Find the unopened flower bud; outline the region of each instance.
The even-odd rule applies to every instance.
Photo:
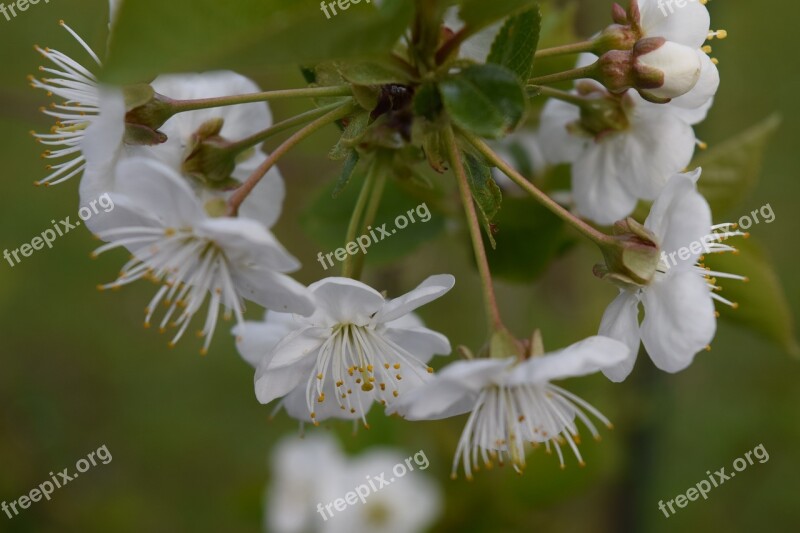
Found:
[[[183,172],[199,181],[203,185],[211,188],[225,190],[237,187],[241,184],[230,176],[236,167],[237,150],[232,149],[233,144],[219,134],[224,126],[224,119],[218,118],[206,122],[191,136],[191,143],[187,149],[187,156],[182,165]]]
[[[689,47],[672,42],[660,37],[640,39],[630,51],[613,50],[604,54],[598,61],[595,76],[612,93],[621,93],[629,89],[635,89],[647,100],[658,103],[665,103],[690,91],[698,82],[702,65],[697,53]]]
[[[138,84],[123,88],[126,109],[125,122],[126,127],[125,134],[125,143],[131,145],[154,145],[166,142],[167,136],[158,130],[174,113],[171,100],[156,93],[149,84]]]
[[[700,77],[702,65],[696,51],[687,46],[658,37],[642,39],[634,46],[634,70],[637,83],[636,87],[644,98],[669,100],[685,94],[694,88]]]

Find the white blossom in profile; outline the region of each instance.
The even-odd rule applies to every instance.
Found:
[[[604,369],[603,373],[613,381],[623,381],[632,371],[641,343],[656,366],[665,371],[674,373],[683,370],[692,363],[696,354],[709,346],[716,332],[716,317],[714,301],[735,307],[737,304],[718,294],[717,279],[747,280],[744,276],[712,271],[702,264],[701,254],[731,252],[734,248],[723,242],[729,238],[747,235],[737,229],[735,224],[712,225],[711,211],[707,202],[695,188],[701,173],[699,169],[692,173],[675,175],[653,205],[643,226],[652,233],[662,253],[654,278],[649,285],[621,287],[619,294],[606,309],[600,327],[600,333],[624,342],[630,348],[628,357],[617,365]],[[640,305],[644,312],[644,319],[639,321]]]
[[[586,375],[618,364],[627,358],[629,350],[624,343],[606,337],[594,336],[552,354],[537,355],[521,361],[516,356],[503,359],[475,359],[456,362],[449,365],[413,394],[400,400],[391,410],[410,420],[437,420],[470,413],[457,448],[451,474],[455,478],[460,462],[469,480],[482,461],[486,468],[509,461],[519,473],[526,465],[526,444],[538,445],[544,444],[547,451],[555,450],[563,469],[564,461],[561,446],[568,443],[579,462],[583,462],[578,446],[579,438],[576,419],[580,420],[597,439],[600,435],[587,412],[610,427],[608,419],[595,408],[574,394],[549,382],[565,378]]]
[[[235,317],[238,323],[243,323],[244,301],[250,300],[271,309],[309,315],[314,309],[306,288],[285,274],[298,268],[299,264],[260,222],[239,217],[217,216],[200,201],[184,179],[163,163],[149,159],[131,159],[120,163],[115,193],[109,193],[115,204],[115,211],[99,218],[94,231],[108,243],[95,250],[96,255],[124,246],[133,256],[115,281],[101,286],[104,290],[118,288],[141,279],[149,279],[160,287],[146,310],[145,326],[149,326],[158,309],[163,305],[166,309],[159,325],[160,329],[177,328],[171,344],[176,343],[184,334],[196,313],[208,300],[208,313],[204,324],[197,334],[205,339],[203,351],[208,350],[222,307],[224,318]]]

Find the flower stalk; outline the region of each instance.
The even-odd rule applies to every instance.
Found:
[[[227,216],[237,216],[239,208],[243,202],[266,174],[278,161],[282,157],[303,140],[323,127],[347,116],[357,108],[357,104],[349,100],[348,102],[318,118],[291,136],[273,151],[270,155],[261,165],[233,194],[228,202]]]
[[[370,164],[368,172],[364,183],[362,187],[351,217],[344,242],[345,246],[349,243],[355,241],[358,232],[362,225],[362,218],[366,226],[366,221],[365,210],[368,210],[368,204],[371,203],[371,193],[374,189],[378,174],[378,162],[376,157]],[[354,279],[360,278],[360,271],[356,274],[357,269],[353,255],[348,254],[342,266],[342,276]]]
[[[475,257],[480,275],[490,331],[496,332],[506,330],[502,321],[494,289],[492,278],[476,209],[473,200],[466,173],[456,141],[452,126],[447,126],[444,130],[444,142],[452,169],[456,177],[461,198],[467,220]]]
[[[513,181],[532,196],[541,204],[550,211],[596,244],[602,247],[607,246],[613,242],[612,238],[604,233],[599,231],[571,213],[531,183],[506,162],[483,141],[479,138],[465,131],[458,132],[483,155],[488,161],[499,169]]]

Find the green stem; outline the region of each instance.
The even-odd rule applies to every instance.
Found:
[[[540,58],[551,57],[561,55],[580,53],[587,52],[592,52],[595,48],[596,44],[594,40],[586,41],[560,46],[536,50],[534,57],[538,59]]]
[[[597,230],[571,213],[526,179],[506,162],[484,142],[477,137],[467,132],[460,131],[461,135],[481,153],[488,161],[499,169],[518,185],[532,196],[547,209],[595,243],[599,245],[608,245],[614,241],[611,237]]]
[[[475,33],[467,26],[466,26],[454,35],[440,47],[435,56],[437,66],[445,63],[455,51],[457,51],[464,41],[465,41]]]
[[[558,99],[577,106],[580,107],[587,105],[586,99],[578,95],[566,91],[539,85],[528,85],[528,87],[533,87],[542,95]]]
[[[347,116],[355,110],[357,106],[353,102],[348,102],[312,122],[291,136],[273,151],[270,155],[256,170],[233,194],[228,202],[227,216],[237,216],[239,207],[242,203],[266,174],[276,163],[284,155],[303,140],[318,130],[327,125]]]
[[[270,127],[254,134],[248,137],[235,142],[227,147],[233,154],[237,154],[259,144],[272,136],[299,125],[304,124],[342,106],[341,102],[306,112],[277,123]]]
[[[171,102],[173,114],[190,111],[258,102],[285,99],[307,97],[325,97],[352,96],[351,86],[335,86],[333,87],[315,87],[299,89],[281,90],[222,97],[191,100],[175,100]]]
[[[456,176],[461,199],[468,223],[474,253],[481,279],[484,298],[490,332],[505,330],[501,317],[495,294],[492,278],[476,209],[459,149],[457,145],[452,127],[448,125],[444,130],[444,142],[448,153],[451,166]]]
[[[528,80],[528,84],[533,85],[543,85],[584,78],[588,78],[593,79],[597,70],[597,63],[585,67],[577,68],[566,71],[538,77],[532,78]]]
[[[373,224],[376,218],[377,214],[383,195],[387,179],[385,172],[379,172],[375,180],[373,188],[370,195],[369,203],[366,209],[363,222],[361,226],[363,234],[367,234],[369,226]],[[364,253],[355,256],[352,275],[353,279],[360,279],[365,261]]]
[[[370,164],[368,172],[352,214],[350,220],[344,243],[345,249],[348,244],[355,241],[360,227],[363,215],[370,197],[370,192],[373,188],[377,174],[377,157]],[[355,279],[356,267],[353,255],[348,254],[343,264],[342,271],[342,276]]]

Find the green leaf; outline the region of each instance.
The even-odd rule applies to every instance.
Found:
[[[435,83],[429,82],[421,85],[417,90],[414,97],[413,104],[414,111],[416,115],[424,117],[432,121],[436,119],[442,110],[442,101],[438,88]]]
[[[387,181],[375,222],[371,227],[380,241],[372,243],[368,250],[367,264],[373,265],[401,260],[423,243],[438,236],[445,228],[445,217],[435,209],[442,195],[441,191],[422,190],[414,184],[400,182],[392,176]],[[365,177],[363,172],[357,170],[351,178],[351,182],[334,201],[330,198],[334,185],[326,185],[311,203],[301,218],[302,227],[320,246],[320,250],[324,255],[343,247],[347,228]],[[403,229],[395,228],[395,221],[400,215],[408,217],[408,210],[414,210],[415,223],[410,223]],[[375,229],[384,225],[390,235],[381,239],[381,234]],[[425,215],[426,207],[430,218]]]
[[[352,117],[345,128],[338,142],[331,150],[328,157],[335,160],[341,160],[347,158],[364,134],[369,124],[369,112],[364,112]]]
[[[516,73],[521,82],[526,82],[531,76],[534,58],[538,44],[541,21],[541,13],[537,7],[508,19],[494,40],[487,62],[503,66]]]
[[[748,282],[718,278],[717,285],[722,287],[721,296],[738,304],[737,309],[721,304],[716,304],[722,318],[743,325],[766,338],[777,343],[790,354],[800,357],[800,351],[794,329],[794,320],[784,291],[771,263],[760,245],[752,238],[726,242],[739,250],[737,254],[726,253],[706,254],[704,261],[705,265],[715,271],[743,275],[749,278]]]
[[[524,90],[514,73],[499,65],[487,64],[469,67],[443,80],[439,86],[444,106],[453,122],[460,127],[483,137],[499,138],[511,132],[521,121],[525,113],[526,105]]]
[[[488,252],[488,259],[493,276],[516,283],[528,283],[539,278],[554,259],[573,246],[576,240],[568,234],[562,221],[531,198],[506,196],[503,202],[503,208],[497,215],[494,222],[497,231],[494,236],[497,243],[496,249]]]
[[[459,14],[459,18],[474,31],[488,26],[509,16],[513,16],[527,9],[531,9],[537,5],[536,0],[463,0]]]
[[[215,68],[244,69],[249,67],[262,69],[265,64],[311,64],[328,60],[364,57],[379,57],[393,47],[411,21],[413,5],[406,0],[385,0],[379,8],[373,3],[350,4],[346,11],[338,10],[338,16],[326,18],[317,0],[237,0],[233,3],[214,0],[136,0],[122,3],[112,35],[109,52],[102,78],[104,82],[122,84],[149,80],[161,73],[209,70]]]
[[[719,214],[727,212],[748,197],[758,180],[761,171],[763,156],[769,141],[782,122],[779,116],[773,115],[735,137],[716,146],[703,153],[694,160],[692,167],[703,167],[703,172],[698,184],[698,189],[708,201],[714,213]]]
[[[462,156],[471,192],[480,213],[483,225],[492,248],[496,247],[492,229],[492,222],[499,211],[503,200],[502,192],[492,176],[491,169],[485,162],[470,153],[462,152]]]
[[[337,198],[349,183],[360,158],[358,152],[355,150],[351,150],[345,161],[341,174],[332,193],[332,198]]]
[[[407,84],[409,81],[409,75],[404,69],[398,66],[387,62],[369,61],[347,61],[345,62],[337,62],[336,64],[343,78],[352,83],[360,85],[381,85],[393,83]]]

